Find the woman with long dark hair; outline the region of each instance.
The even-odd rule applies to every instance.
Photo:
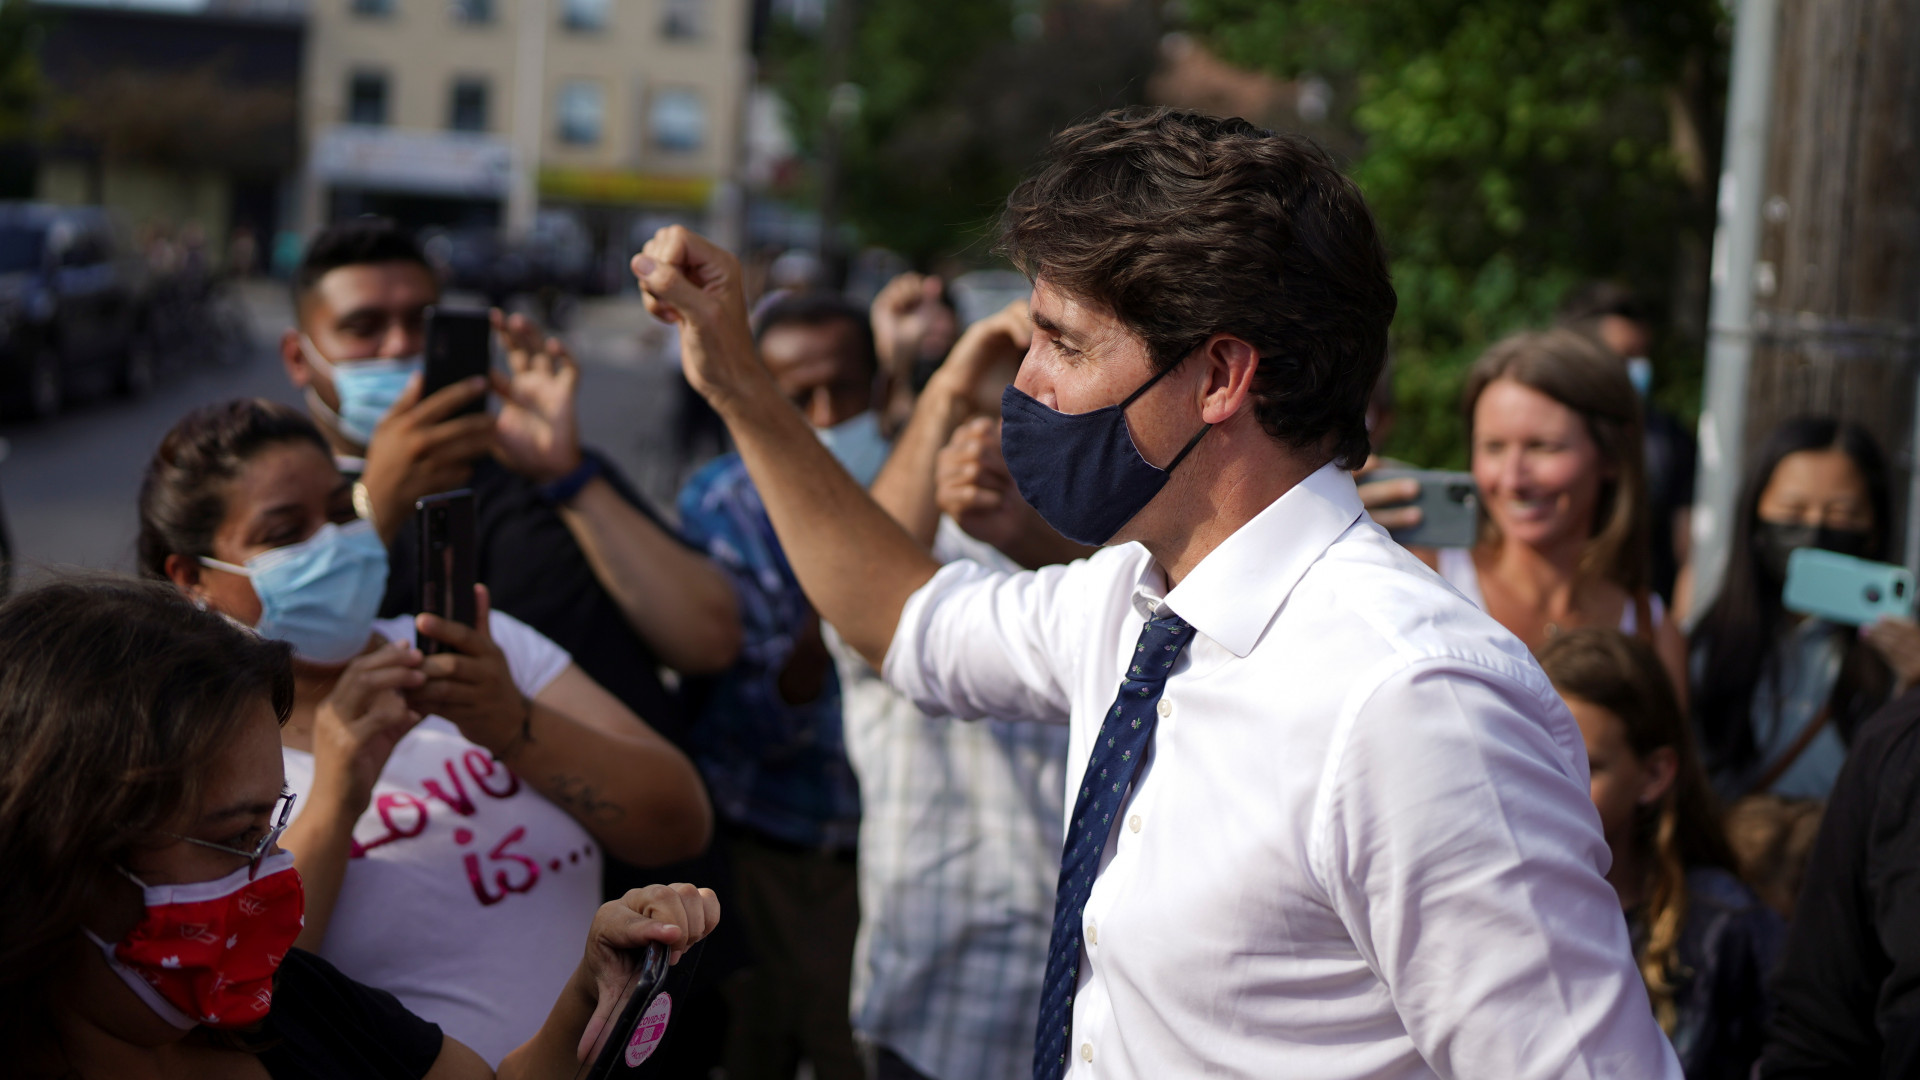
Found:
[[[1864,428],[1832,419],[1799,417],[1771,432],[1752,461],[1740,496],[1727,569],[1720,591],[1693,631],[1691,664],[1693,708],[1707,770],[1723,800],[1758,794],[1822,800],[1837,777],[1856,727],[1895,692],[1920,678],[1920,631],[1911,622],[1891,620],[1860,630],[1788,612],[1781,603],[1787,563],[1792,550],[1809,546],[1882,561],[1891,557],[1891,499],[1883,456]]]
[[[1592,794],[1613,859],[1608,875],[1627,915],[1636,957],[1658,1022],[1672,1040],[1689,1080],[1745,1078],[1760,1051],[1767,1004],[1761,983],[1779,948],[1782,923],[1732,872],[1734,861],[1674,690],[1653,650],[1645,643],[1608,628],[1582,628],[1556,636],[1539,654],[1540,663],[1576,718],[1588,750]]]

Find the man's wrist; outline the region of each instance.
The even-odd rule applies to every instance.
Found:
[[[601,475],[603,464],[597,456],[581,454],[576,465],[566,472],[542,484],[539,491],[541,498],[551,505],[562,506],[571,502],[592,480]]]

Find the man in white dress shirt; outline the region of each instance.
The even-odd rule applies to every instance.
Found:
[[[1368,452],[1364,416],[1395,302],[1371,217],[1357,191],[1312,143],[1235,121],[1153,109],[1110,114],[1060,133],[1040,169],[1009,197],[1002,247],[1035,278],[1032,344],[1004,404],[1003,452],[1024,497],[1063,534],[1106,549],[1072,565],[1016,574],[932,561],[832,461],[753,356],[737,261],[684,229],[662,230],[633,262],[652,309],[682,323],[686,374],[728,423],[800,580],[824,618],[925,710],[1070,724],[1066,841],[1034,1077],[1580,1078],[1681,1076],[1630,956],[1577,727],[1522,645],[1429,572],[1365,517],[1348,473]]]

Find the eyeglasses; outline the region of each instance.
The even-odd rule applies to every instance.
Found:
[[[189,843],[245,858],[248,862],[249,880],[253,880],[266,856],[272,851],[277,841],[288,826],[295,795],[289,792],[281,795],[279,799],[284,800],[274,823],[251,851],[241,849],[179,834],[169,834]]]

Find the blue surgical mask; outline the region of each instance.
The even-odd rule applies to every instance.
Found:
[[[1653,378],[1653,369],[1651,361],[1645,357],[1630,357],[1625,362],[1628,378],[1639,396],[1644,399],[1650,394]]]
[[[328,418],[342,435],[363,446],[369,443],[374,429],[404,391],[408,381],[424,367],[423,356],[416,354],[408,357],[359,360],[335,364],[322,357],[304,332],[300,337],[301,347],[309,362],[329,378],[341,403],[338,412],[327,406],[310,386],[306,391],[306,400],[310,406]]]
[[[880,432],[878,413],[870,410],[832,427],[816,429],[816,435],[839,462],[863,488],[871,485],[890,453],[891,445]]]
[[[1125,409],[1176,367],[1177,363],[1152,377],[1119,404],[1073,415],[1049,408],[1010,384],[1003,393],[1002,451],[1009,471],[1021,494],[1049,525],[1071,541],[1101,546],[1157,496],[1175,468],[1194,448],[1212,425],[1203,426],[1163,470],[1148,463],[1135,447],[1125,420]]]
[[[263,610],[254,630],[262,637],[289,642],[299,658],[318,664],[342,664],[365,648],[384,593],[389,569],[387,552],[370,522],[363,519],[343,525],[328,523],[305,541],[263,552],[239,566],[203,556],[200,561],[209,567],[249,578]]]

